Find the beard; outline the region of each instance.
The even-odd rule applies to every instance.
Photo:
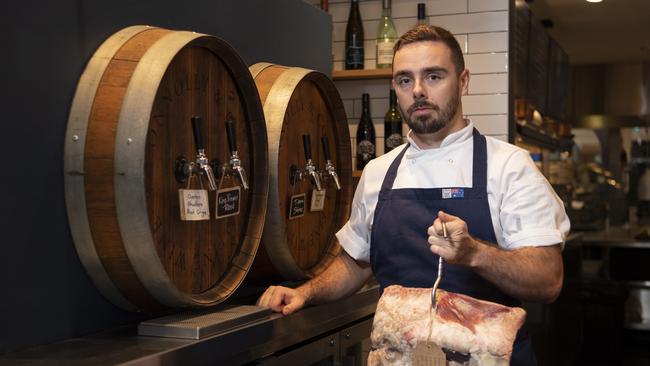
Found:
[[[408,108],[405,115],[407,116],[406,121],[409,128],[418,134],[427,134],[436,133],[449,124],[449,123],[458,111],[458,89],[452,95],[448,103],[442,109],[439,105],[430,102],[425,99],[416,99],[414,103]],[[436,112],[436,117],[433,113],[421,115],[413,117],[413,113],[416,109],[422,107],[427,107]]]

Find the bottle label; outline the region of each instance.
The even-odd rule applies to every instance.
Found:
[[[363,68],[363,61],[364,56],[363,47],[353,46],[349,46],[346,51],[346,68]]]
[[[377,65],[392,65],[393,53],[393,48],[396,42],[392,41],[384,41],[377,43]]]
[[[393,133],[387,138],[386,139],[386,147],[393,149],[399,146],[403,143],[403,140],[401,134],[397,133]]]
[[[358,143],[357,148],[357,153],[358,159],[361,159],[362,161],[367,162],[371,160],[375,155],[375,145],[371,142],[367,140],[363,140]]]

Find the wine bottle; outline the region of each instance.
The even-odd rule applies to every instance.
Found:
[[[391,0],[382,0],[382,17],[379,23],[377,33],[376,44],[377,68],[392,68],[393,50],[397,37],[397,33],[391,17]]]
[[[417,21],[416,25],[429,25],[429,22],[427,16],[426,17],[425,3],[418,3],[417,6]]]
[[[357,161],[357,170],[361,171],[367,164],[371,160],[376,157],[376,143],[375,132],[369,110],[369,94],[365,93],[362,96],[362,114],[357,130],[356,137],[357,149],[356,153]]]
[[[402,117],[397,107],[395,90],[391,89],[389,96],[389,108],[384,119],[384,153],[386,153],[397,147],[403,143],[402,132]]]
[[[358,0],[351,0],[351,5],[348,19],[346,29],[345,56],[345,69],[364,69],[364,35],[363,26],[359,10]]]

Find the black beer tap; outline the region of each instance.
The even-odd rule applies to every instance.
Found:
[[[303,143],[306,162],[305,172],[308,175],[318,191],[322,190],[321,189],[320,175],[315,166],[312,159],[311,148],[310,135],[306,134],[307,135],[303,135]]]
[[[249,187],[247,182],[246,173],[244,168],[241,164],[241,161],[238,156],[236,136],[234,127],[234,123],[232,115],[228,115],[227,121],[225,123],[226,130],[228,142],[230,153],[229,164],[231,169],[236,172],[239,179],[244,190],[248,190]]]
[[[335,167],[330,159],[330,154],[328,137],[325,134],[321,139],[323,148],[324,156],[326,163],[325,170],[327,173],[326,177],[331,176],[335,183],[337,190],[341,189],[339,178]]]
[[[195,164],[198,166],[198,170],[206,175],[209,185],[209,189],[213,191],[217,189],[216,181],[211,165],[210,165],[203,146],[201,130],[201,117],[195,116],[191,118],[191,121],[193,129],[194,139],[197,151]],[[191,170],[195,169],[190,165],[189,169]]]

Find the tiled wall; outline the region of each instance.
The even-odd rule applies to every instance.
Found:
[[[448,29],[456,36],[464,52],[466,64],[471,73],[469,92],[462,100],[464,113],[475,122],[478,129],[484,134],[494,136],[507,141],[508,127],[508,0],[392,0],[392,15],[398,34],[402,34],[416,23],[417,2],[426,2],[426,11],[430,24],[438,25]],[[369,93],[371,98],[371,112],[377,136],[378,154],[383,154],[383,117],[388,108],[388,97],[390,84],[389,80],[362,80],[358,81],[337,81],[336,83],[346,108],[349,123],[354,155],[356,129],[361,113],[361,93]],[[381,16],[381,0],[360,0],[360,11],[364,26],[365,46],[365,69],[375,69],[375,39],[378,23]],[[346,23],[349,11],[349,0],[329,0],[329,10],[333,23],[333,70],[343,70],[345,34]],[[306,0],[317,6],[320,0]],[[408,130],[405,124],[404,133]]]

